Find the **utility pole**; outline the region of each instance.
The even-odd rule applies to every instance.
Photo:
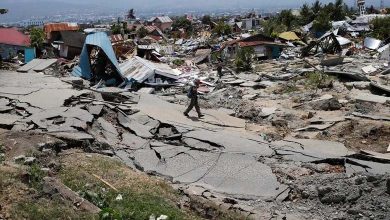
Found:
[[[380,7],[380,9],[385,9],[384,0],[381,0]]]

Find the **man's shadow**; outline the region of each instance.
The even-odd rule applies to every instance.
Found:
[[[201,121],[200,120],[198,117],[194,116],[188,116],[190,117],[186,117],[189,119],[195,122]]]

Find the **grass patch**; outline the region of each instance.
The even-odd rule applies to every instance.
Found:
[[[83,212],[76,212],[71,205],[65,203],[59,199],[48,199],[42,198],[37,201],[28,200],[18,204],[14,208],[11,214],[13,219],[24,219],[37,220],[72,219],[99,219],[98,216],[91,214]]]
[[[5,160],[5,150],[4,146],[0,144],[0,166]]]
[[[316,71],[317,72],[313,72],[309,73],[306,75],[305,86],[308,89],[316,89],[331,88],[333,87],[333,83],[335,79],[335,77],[329,75]]]
[[[95,155],[91,158],[86,158],[84,154],[77,154],[64,158],[63,163],[64,165],[59,174],[59,176],[63,183],[103,210],[100,214],[101,219],[149,219],[149,216],[153,215],[157,216],[166,215],[171,219],[199,219],[196,215],[184,211],[177,207],[179,200],[177,192],[164,182],[130,170],[127,166],[118,161],[99,155]],[[97,175],[117,188],[118,192],[112,189],[91,174]],[[117,201],[118,195],[121,195],[122,199]]]
[[[39,191],[41,191],[43,186],[43,179],[45,176],[45,174],[42,170],[40,165],[36,163],[34,163],[28,168],[29,178],[29,186]]]

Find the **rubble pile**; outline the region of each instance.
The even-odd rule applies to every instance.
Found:
[[[145,29],[146,36],[129,39],[92,30],[81,37],[84,41],[74,46],[79,52],[71,58],[51,59],[34,59],[14,71],[0,70],[0,128],[12,133],[28,134],[32,136],[44,134],[59,140],[62,144],[43,143],[40,149],[54,147],[57,153],[70,148],[78,148],[118,159],[132,169],[164,179],[181,192],[184,198],[181,207],[192,207],[191,200],[202,199],[217,205],[220,209],[232,210],[249,218],[264,219],[387,219],[390,205],[390,92],[389,41],[362,36],[367,30],[350,19],[332,23],[332,30],[315,37],[310,33],[311,24],[302,28],[309,40],[303,40],[302,33],[284,32],[275,38],[240,30],[228,36],[217,36],[203,30],[195,39],[186,37],[183,29],[167,35],[172,19],[165,16],[153,18],[150,22],[160,21],[153,25],[143,25],[133,22],[134,30]],[[194,79],[201,81],[199,103],[205,118],[183,115],[188,99],[188,87]],[[246,57],[240,59],[239,55],[246,48],[252,49],[246,69],[239,65]],[[59,48],[67,42],[67,34],[62,33],[62,41],[52,41]],[[23,158],[25,164],[32,163],[33,158]],[[242,23],[234,22],[234,28],[243,28]]]

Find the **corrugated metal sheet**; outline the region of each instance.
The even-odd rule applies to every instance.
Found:
[[[30,44],[30,37],[18,31],[17,29],[13,28],[0,28],[0,43],[3,44],[18,46],[29,46]]]
[[[137,56],[134,57],[128,61],[120,65],[121,72],[122,72],[124,77],[128,79],[129,81],[132,79],[140,83],[142,83],[146,80],[154,77],[155,73],[156,74],[170,78],[176,80],[179,78],[179,73],[176,72],[166,64],[156,63],[146,60]]]
[[[110,61],[115,67],[117,71],[121,76],[123,79],[122,74],[117,59],[109,38],[106,33],[102,32],[98,32],[98,33],[91,34],[87,36],[86,41],[83,47],[82,52],[80,56],[80,61],[79,66],[75,67],[73,70],[72,74],[86,79],[91,79],[92,75],[87,46],[88,45],[96,46],[102,49]]]
[[[48,33],[55,31],[75,31],[79,30],[79,27],[77,23],[48,23],[44,25],[44,30],[47,34]]]
[[[113,43],[120,42],[124,40],[122,35],[120,34],[116,34],[118,35],[111,35],[110,37],[110,41]]]
[[[159,17],[154,17],[149,20],[149,22],[156,22],[154,21],[158,20],[162,23],[168,23],[173,22],[171,18],[167,16],[157,16]]]

